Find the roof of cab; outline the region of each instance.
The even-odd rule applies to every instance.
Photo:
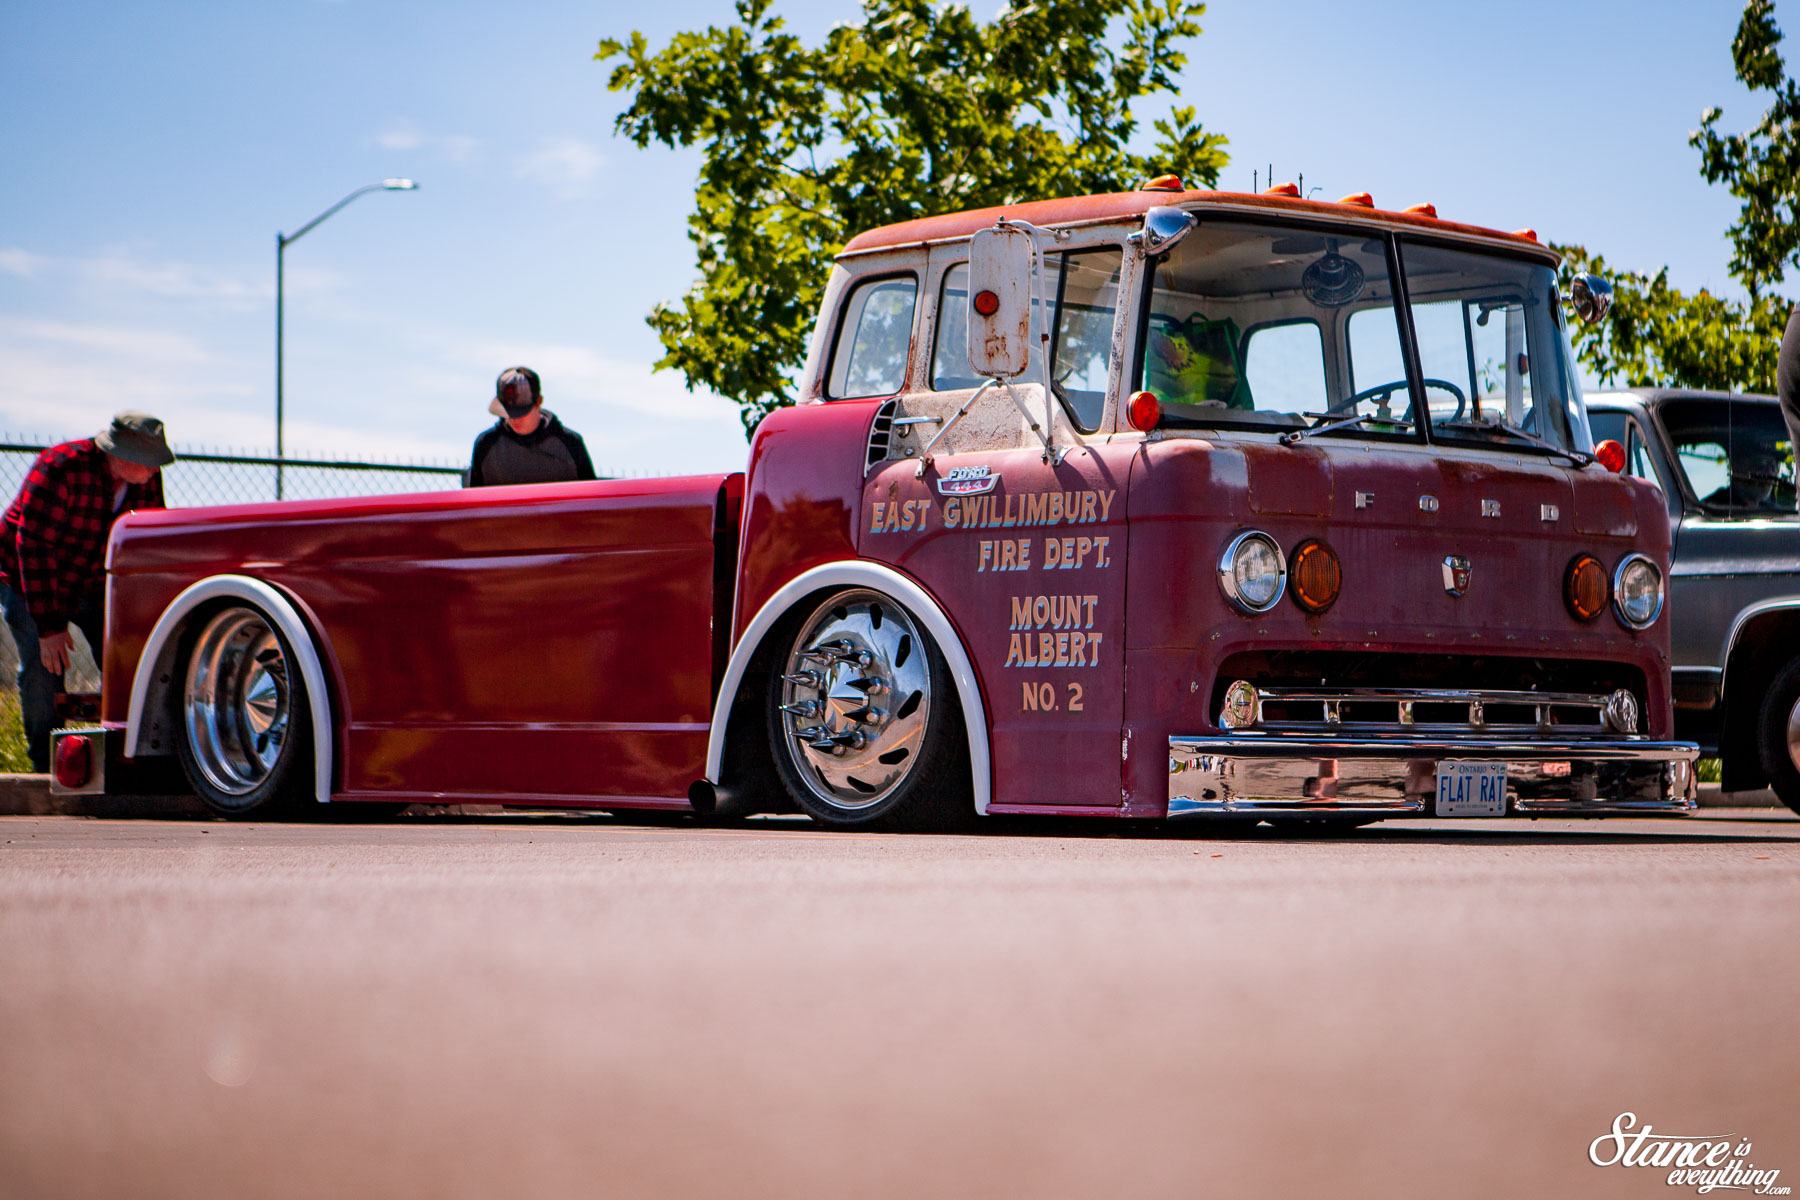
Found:
[[[1029,202],[927,217],[876,228],[857,235],[844,248],[843,255],[966,237],[1004,217],[1044,226],[1100,222],[1133,218],[1156,206],[1174,206],[1198,210],[1212,205],[1235,210],[1260,209],[1272,213],[1415,229],[1430,234],[1497,240],[1555,262],[1560,257],[1530,236],[1442,220],[1428,215],[1387,211],[1362,205],[1309,200],[1281,195],[1189,190],[1144,190]]]

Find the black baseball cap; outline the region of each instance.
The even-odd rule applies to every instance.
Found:
[[[505,370],[497,377],[494,400],[490,403],[489,411],[495,415],[511,418],[521,417],[542,402],[541,382],[536,372],[527,367],[515,366]]]

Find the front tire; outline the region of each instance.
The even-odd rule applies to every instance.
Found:
[[[973,814],[970,772],[956,688],[940,651],[903,605],[879,593],[859,588],[831,596],[804,619],[771,673],[767,715],[771,754],[780,779],[801,809],[819,823],[834,827],[942,828],[963,825]]]
[[[290,646],[261,611],[236,605],[213,614],[195,638],[186,658],[181,706],[182,729],[177,744],[182,766],[197,795],[214,813],[233,818],[288,816],[300,810],[312,791],[312,736],[308,695]]]
[[[1792,810],[1800,814],[1800,659],[1796,659],[1779,672],[1765,697],[1758,725],[1758,747],[1761,766],[1778,798]]]

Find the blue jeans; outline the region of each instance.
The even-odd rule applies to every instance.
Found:
[[[0,584],[0,611],[18,649],[20,662],[18,681],[22,718],[29,756],[34,771],[43,773],[49,770],[49,742],[51,730],[61,724],[55,711],[55,696],[63,687],[63,681],[49,672],[43,665],[39,645],[39,632],[24,597],[6,584]],[[83,605],[70,622],[82,630],[97,660],[101,655],[103,622],[101,605],[96,601]]]

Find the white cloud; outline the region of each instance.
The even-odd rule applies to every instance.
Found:
[[[313,354],[289,360],[285,441],[289,455],[374,461],[417,460],[461,464],[475,435],[494,419],[485,412],[497,371],[520,361],[541,372],[548,405],[584,437],[599,471],[609,474],[667,474],[743,470],[746,447],[734,406],[708,393],[689,393],[678,375],[572,343],[460,335],[456,330],[414,327],[399,335],[404,349],[373,360]],[[85,323],[0,314],[0,434],[59,441],[97,431],[120,408],[134,407],[162,416],[177,447],[269,454],[273,442],[272,345],[213,341],[203,332],[119,323]],[[364,400],[346,404],[341,383],[351,376]]]
[[[398,152],[425,151],[434,152],[453,164],[466,165],[477,157],[481,144],[480,139],[464,134],[433,134],[423,131],[412,120],[402,119],[391,124],[369,140],[382,149]]]
[[[558,199],[572,199],[585,193],[588,184],[605,162],[605,158],[591,143],[575,137],[542,138],[537,149],[519,160],[516,170],[517,176],[544,186]]]
[[[0,428],[12,433],[61,439],[101,429],[114,411],[128,407],[151,411],[168,421],[179,439],[181,426],[199,431],[201,413],[245,409],[255,390],[240,382],[242,371],[187,335],[121,326],[81,324],[0,316]],[[207,439],[217,437],[208,421]],[[265,431],[255,441],[266,442]]]
[[[265,302],[273,295],[273,280],[254,283],[211,269],[177,261],[154,262],[123,256],[75,261],[76,269],[93,281],[114,288],[122,287],[170,298],[212,300],[230,307],[241,308]]]
[[[22,249],[14,248],[0,249],[0,269],[9,273],[27,278],[35,278],[42,269],[48,264],[49,260],[44,257]]]
[[[458,165],[466,165],[474,160],[481,145],[480,140],[470,135],[444,135],[437,139],[438,148],[447,160]]]
[[[424,136],[415,128],[403,124],[382,132],[375,137],[376,144],[385,149],[401,151],[417,149],[424,144]]]
[[[253,281],[213,268],[174,260],[159,261],[140,257],[128,250],[110,250],[90,258],[57,259],[16,248],[0,249],[0,271],[32,279],[55,276],[104,287],[108,292],[133,291],[166,298],[211,301],[223,307],[240,310],[267,302],[273,295],[273,279]],[[335,285],[336,279],[320,276],[307,281],[312,288]]]

